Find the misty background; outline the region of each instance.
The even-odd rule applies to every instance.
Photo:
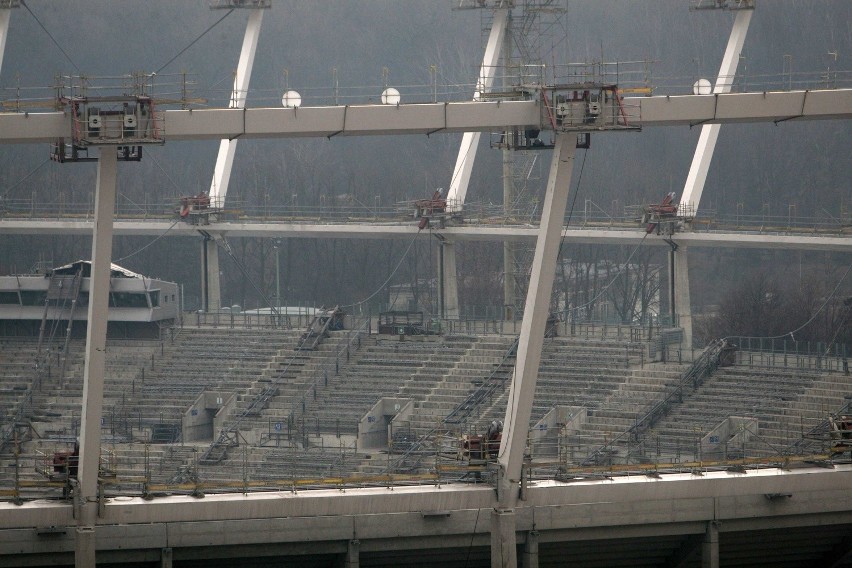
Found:
[[[434,76],[441,95],[471,94],[483,51],[482,14],[478,10],[453,11],[451,0],[275,0],[265,15],[246,106],[277,106],[286,87],[301,92],[305,104],[332,104],[335,77],[345,103],[376,102],[385,83],[401,90],[403,103],[425,101]],[[226,107],[249,11],[236,10],[167,66],[162,67],[225,14],[201,0],[148,0],[144,2],[93,0],[28,0],[27,5],[67,54],[67,58],[24,7],[13,11],[0,82],[0,99],[10,100],[24,92],[50,93],[56,74],[119,75],[133,72],[188,73],[194,83],[189,96],[205,98],[209,107]],[[227,200],[247,207],[354,203],[383,208],[430,196],[436,188],[448,188],[461,135],[240,141]],[[852,197],[852,130],[848,121],[723,125],[701,207],[730,215],[791,215],[849,222]],[[687,0],[568,0],[564,27],[550,32],[545,46],[553,62],[653,60],[652,82],[690,84],[699,77],[715,79],[735,13],[727,11],[689,12]],[[852,262],[852,254],[732,249],[690,249],[692,304],[715,323],[697,334],[779,334],[804,324],[829,294],[841,299],[852,294],[852,276],[832,292]],[[657,202],[669,191],[681,194],[700,128],[672,127],[593,136],[580,181],[575,167],[572,191],[580,208],[589,200],[599,209],[619,214],[628,205]],[[784,72],[848,74],[852,69],[852,3],[847,0],[758,0],[738,72],[758,84],[763,76],[781,77]],[[351,305],[379,291],[409,246],[410,240],[284,239],[280,249],[282,304]],[[119,164],[119,204],[174,204],[182,196],[209,190],[219,142],[167,142],[163,147],[146,147],[143,162]],[[90,203],[94,191],[96,164],[47,163],[48,145],[0,146],[0,197],[44,203]],[[118,237],[112,256],[133,271],[184,284],[187,309],[199,307],[200,238],[164,237],[136,254],[154,237]],[[461,304],[468,309],[502,305],[502,244],[462,242],[458,247]],[[0,273],[23,273],[39,259],[61,264],[90,256],[90,238],[0,235]],[[275,294],[275,250],[270,239],[229,239],[234,253],[258,287],[270,298]],[[436,276],[436,240],[419,236],[393,278],[374,298],[373,313],[390,300],[391,287]],[[501,152],[490,149],[484,135],[468,193],[468,202],[502,203]],[[221,253],[222,304],[254,308],[267,304],[229,258]],[[633,247],[565,245],[563,257],[624,262]],[[850,342],[851,319],[840,304],[820,329],[803,330],[823,342],[832,332]],[[645,246],[643,262],[666,266],[666,249]],[[550,153],[545,153],[536,190],[541,196]],[[434,311],[434,289],[420,297],[420,306]]]

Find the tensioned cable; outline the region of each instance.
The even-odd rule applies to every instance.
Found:
[[[2,197],[4,198],[8,196],[11,192],[11,191],[19,186],[33,175],[39,170],[47,163],[51,160],[48,157],[16,183],[10,187],[3,193]]]
[[[159,161],[155,159],[151,152],[147,152],[147,157],[152,160],[154,164],[158,167],[172,184],[179,192],[182,191],[181,187],[177,184],[159,162]]]
[[[777,336],[763,337],[759,339],[780,339],[788,336],[793,337],[793,335],[803,329],[815,320],[817,317],[833,298],[841,285],[852,269],[852,263],[850,263],[845,272],[831,293],[815,313],[803,324],[797,328],[791,331]]]
[[[232,8],[218,20],[209,27],[167,62],[158,69],[157,68],[156,73],[159,73],[189,49],[226,18],[235,10]]]
[[[156,237],[148,243],[142,247],[131,253],[125,256],[112,262],[118,263],[138,254],[145,250],[162,238],[174,227],[182,220],[180,218],[172,223],[165,231]]]
[[[62,47],[30,8],[24,0],[21,0],[21,3],[32,16],[41,28],[50,38],[54,44],[71,64],[78,73],[82,74],[81,70]]]
[[[588,155],[588,151],[584,151],[583,158],[577,184],[571,206],[569,212],[568,219],[565,225],[567,226],[573,214],[574,208],[579,191],[587,155]],[[556,263],[558,264],[561,257],[562,247],[564,243],[565,235],[561,236],[559,249],[557,254]],[[520,395],[514,387],[514,382],[513,380],[512,387],[513,398],[512,401],[513,406],[517,406],[517,397]],[[500,458],[504,454],[500,451]]]
[[[272,303],[268,296],[264,293],[248,273],[245,267],[237,258],[233,252],[230,245],[223,235],[220,240],[213,238],[214,242],[227,253],[243,275],[248,281],[258,294],[262,301],[268,305],[272,307]],[[276,316],[280,316],[279,310],[279,306],[275,306],[273,310]]]
[[[615,282],[628,265],[635,254],[643,244],[649,233],[646,233],[640,242],[631,253],[628,258],[610,282],[606,286],[601,289],[600,293],[585,304],[571,308],[569,310],[579,310],[592,304],[604,294]]]
[[[376,289],[376,291],[366,298],[348,305],[340,306],[342,308],[351,308],[367,302],[381,292],[394,276],[399,269],[403,262],[407,257],[418,237],[422,232],[422,230],[418,230],[405,252],[402,256],[394,269],[381,286]]]
[[[583,154],[583,159],[581,163],[581,166],[575,191],[569,211],[567,219],[565,222],[566,227],[569,225],[572,218],[576,203],[580,190],[585,165],[588,154],[588,150],[585,150]],[[557,264],[561,256],[562,250],[565,238],[565,234],[563,234],[560,241],[559,250],[557,256]]]

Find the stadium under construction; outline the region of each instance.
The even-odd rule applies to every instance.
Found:
[[[403,104],[396,89],[384,89],[379,103],[303,107],[298,93],[286,91],[282,108],[246,108],[249,78],[267,0],[217,0],[212,7],[250,12],[229,108],[188,109],[189,100],[159,102],[148,88],[153,76],[134,76],[138,92],[89,94],[93,77],[72,77],[44,112],[0,111],[0,144],[49,143],[56,162],[97,161],[97,188],[87,220],[25,222],[0,210],[0,232],[91,232],[92,259],[0,277],[0,563],[4,566],[378,566],[586,566],[591,567],[852,566],[852,405],[847,345],[796,341],[793,335],[773,338],[732,337],[694,345],[685,247],[673,243],[698,237],[695,220],[720,124],[845,119],[852,117],[852,88],[731,92],[754,0],[692,0],[692,8],[733,12],[734,24],[716,84],[696,82],[692,94],[662,96],[620,84],[601,65],[566,67],[562,76],[510,77],[497,87],[494,70],[512,56],[512,14],[543,18],[561,14],[560,2],[545,0],[454,0],[454,8],[487,11],[487,44],[473,100]],[[218,256],[232,227],[223,219],[231,167],[238,138],[455,133],[465,132],[449,192],[413,202],[414,216],[397,225],[407,235],[429,226],[441,237],[440,310],[431,314],[395,309],[372,315],[352,314],[339,307],[222,309]],[[610,136],[648,126],[701,126],[701,136],[683,196],[645,207],[640,222],[605,238],[630,242],[649,240],[671,248],[668,287],[670,316],[620,324],[565,316],[550,309],[560,244],[572,232],[564,226],[575,152],[593,132]],[[144,145],[221,139],[211,192],[183,198],[172,222],[202,236],[202,310],[184,311],[180,284],[138,274],[112,262],[117,162],[141,160]],[[480,234],[464,204],[479,135],[495,130],[501,151],[552,151],[547,186],[530,235],[536,242],[522,296],[506,281],[505,313],[486,319],[460,318],[453,243],[468,238],[514,239],[509,233]],[[798,247],[849,252],[852,242],[846,224],[826,235],[725,233],[730,246]],[[12,10],[25,3],[0,0],[0,61]],[[374,231],[376,227],[358,220],[334,229],[353,237]],[[269,236],[286,236],[295,223],[276,219]],[[518,260],[507,246],[506,265]]]

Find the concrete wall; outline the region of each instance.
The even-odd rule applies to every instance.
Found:
[[[184,442],[212,441],[214,436],[223,428],[224,422],[236,403],[236,397],[234,393],[227,393],[206,391],[201,393],[185,412],[182,418],[182,436]]]
[[[730,416],[701,438],[701,453],[703,458],[732,455],[740,453],[743,445],[748,443],[751,437],[759,435],[758,419],[754,418]]]
[[[302,555],[320,551],[345,551],[347,542],[357,538],[362,553],[389,552],[400,555],[398,564],[412,563],[423,554],[469,547],[487,547],[495,498],[493,487],[486,485],[454,484],[450,485],[214,495],[199,499],[186,495],[145,499],[128,497],[105,502],[95,530],[99,561],[156,560],[163,548],[171,548],[175,559],[242,558],[270,549],[281,555]],[[717,523],[720,532],[737,535],[740,545],[751,541],[758,555],[766,543],[751,531],[813,527],[821,531],[841,531],[852,523],[852,492],[848,491],[852,465],[844,464],[831,469],[817,468],[751,470],[745,475],[709,471],[700,476],[689,474],[664,474],[659,477],[630,476],[570,482],[541,481],[528,488],[516,511],[517,541],[522,544],[530,531],[537,531],[540,543],[638,539],[650,550],[667,537],[703,534],[709,522]],[[0,565],[6,567],[58,563],[73,564],[75,524],[72,502],[33,502],[20,506],[0,502]]]
[[[558,455],[559,439],[562,435],[579,430],[586,421],[587,417],[587,409],[583,407],[565,406],[555,406],[535,424],[530,433],[532,445],[532,459],[545,456],[554,457]]]
[[[395,423],[398,425],[409,418],[413,410],[413,400],[406,398],[389,398],[385,397],[378,400],[359,422],[357,447],[358,451],[364,451],[384,449],[388,447],[388,443],[392,436],[392,431]]]

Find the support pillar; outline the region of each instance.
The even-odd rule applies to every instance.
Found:
[[[683,346],[686,349],[691,349],[693,329],[692,322],[687,247],[680,246],[677,251],[673,253],[674,294],[673,295],[674,309],[676,317],[675,323],[682,328],[684,337]]]
[[[462,211],[481,134],[480,132],[464,132],[447,194],[447,210],[453,212]],[[501,8],[494,11],[492,24],[485,50],[473,100],[479,100],[482,94],[491,90],[506,32],[509,13],[509,8]],[[444,275],[444,317],[451,319],[459,319],[458,289],[456,271],[456,257],[454,248],[451,243],[444,251],[444,260],[442,264]]]
[[[702,568],[719,568],[719,524],[716,520],[708,522],[704,540],[702,544]]]
[[[262,22],[264,10],[259,8],[251,10],[245,33],[230,102],[229,108],[245,108],[246,98]],[[228,188],[237,143],[237,139],[223,139],[221,141],[209,194],[212,207],[223,207]]]
[[[207,301],[206,311],[213,312],[218,312],[221,308],[220,270],[219,267],[219,249],[215,238],[210,238],[204,240],[205,254],[205,273],[204,280],[206,284],[205,294]]]
[[[160,568],[172,568],[173,564],[173,551],[171,547],[161,549]]]
[[[360,545],[360,540],[350,540],[347,544],[347,549],[344,564],[344,568],[358,568],[360,563],[359,557]]]
[[[697,215],[721,126],[717,124],[709,125],[705,124],[702,129],[681,198],[679,210],[682,215]],[[730,93],[753,12],[753,9],[738,10],[736,16],[713,92],[715,94]],[[684,331],[685,345],[689,349],[692,344],[692,325],[686,248],[682,248],[673,254],[674,274],[674,292],[671,299],[675,302],[674,310]]]
[[[247,24],[233,87],[229,108],[245,108],[247,94],[261,28],[264,9],[256,8],[251,10]],[[216,208],[224,207],[238,139],[221,139],[209,193],[211,207]],[[202,278],[202,310],[207,311],[218,311],[221,307],[221,293],[219,275],[218,250],[215,241],[205,241],[206,251],[206,265],[201,269],[206,273]]]
[[[575,134],[558,133],[556,139],[533,261],[517,351],[517,361],[509,392],[502,439],[498,459],[498,478],[497,482],[498,502],[497,513],[492,518],[492,566],[503,566],[494,562],[505,558],[509,539],[514,550],[514,532],[510,537],[499,514],[512,512],[517,503],[532,404],[535,390],[558,255],[576,148]]]
[[[463,137],[447,196],[448,206],[449,211],[460,211],[465,200],[477,148],[479,144],[480,132],[465,132]],[[482,94],[491,90],[506,31],[509,14],[508,8],[501,8],[494,11],[492,26],[487,43],[473,100],[479,100]]]
[[[522,564],[523,568],[539,568],[539,560],[538,556],[539,550],[539,539],[538,541],[539,532],[534,530],[527,533],[526,540],[523,551],[522,560]]]
[[[100,151],[98,165],[89,289],[89,296],[82,404],[78,477],[74,499],[79,506],[75,543],[75,565],[78,568],[95,566],[95,529],[98,513],[98,481],[100,454],[101,428],[108,306],[110,282],[114,211],[115,207],[117,171],[117,154],[113,146],[105,146]]]
[[[491,516],[491,568],[517,568],[516,519],[514,509],[493,509]]]
[[[690,168],[681,199],[679,210],[696,214],[699,206],[721,126],[717,124],[705,124],[702,128],[695,154]],[[728,42],[713,93],[717,94],[730,93],[753,12],[750,8],[738,11]]]
[[[446,319],[459,319],[459,311],[458,286],[456,268],[456,251],[454,242],[445,240],[441,245],[443,251],[441,264],[443,293],[442,296],[442,316]]]

